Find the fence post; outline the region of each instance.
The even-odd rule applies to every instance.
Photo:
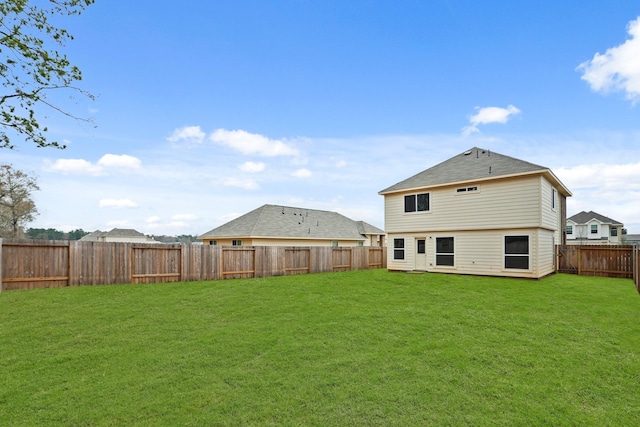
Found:
[[[640,294],[640,247],[637,245],[633,245],[633,279],[636,284],[636,289]]]
[[[582,259],[581,252],[581,246],[578,246],[577,256],[578,258],[577,262],[578,266],[578,274],[580,277],[581,273],[581,263]]]

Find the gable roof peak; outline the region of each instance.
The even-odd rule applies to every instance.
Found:
[[[582,211],[566,219],[577,224],[585,224],[594,219],[602,223],[609,224],[622,225],[622,223],[618,221],[605,216],[593,211],[585,212],[587,211]]]
[[[484,148],[474,147],[442,162],[379,192],[379,194],[383,194],[452,184],[477,181],[508,176],[537,173],[546,174],[553,182],[557,182],[563,193],[567,195],[572,195],[547,167],[542,166],[495,152]]]

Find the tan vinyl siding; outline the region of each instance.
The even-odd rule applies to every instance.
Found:
[[[465,184],[479,187],[478,191],[465,194],[456,193],[457,186],[438,187],[428,190],[385,195],[385,229],[388,233],[418,231],[468,230],[525,227],[535,227],[540,226],[541,182],[539,177],[518,177],[518,178],[499,180],[477,184]],[[430,212],[404,213],[404,195],[430,192]]]
[[[558,242],[554,236],[555,233],[548,230],[543,229],[538,231],[537,259],[538,261],[537,269],[538,277],[543,277],[555,272],[555,244]]]
[[[432,272],[480,275],[539,278],[554,272],[553,232],[536,228],[515,228],[510,230],[493,230],[461,231],[426,233],[405,233],[388,236],[388,253],[387,265],[389,270],[406,271],[416,270],[415,238],[422,238],[426,239],[426,271]],[[529,270],[504,269],[504,237],[516,235],[529,235]],[[437,237],[454,237],[454,267],[444,266],[437,266],[435,261],[436,241]],[[393,260],[393,242],[395,238],[405,238],[405,260]]]
[[[206,245],[210,244],[210,240],[215,240],[219,246],[231,246],[234,239],[235,240],[242,240],[242,246],[325,246],[332,246],[333,240],[315,239],[285,239],[263,238],[237,238],[233,239],[225,238],[223,239],[204,239],[202,244]],[[359,242],[352,240],[338,240],[338,247],[350,247],[359,246]],[[370,242],[362,240],[364,246],[370,246]]]
[[[541,204],[540,208],[541,216],[541,227],[556,231],[560,229],[560,197],[556,188],[552,186],[552,184],[543,177],[540,178],[541,184]],[[555,189],[555,208],[553,201],[554,191]]]
[[[260,239],[253,239],[254,245],[259,246],[332,246],[332,242],[336,240],[310,239],[284,239],[262,238]],[[348,247],[359,246],[358,241],[348,240],[338,240],[338,247]],[[363,241],[363,246],[367,245],[367,241]]]
[[[415,235],[409,234],[397,234],[399,235],[388,236],[387,243],[387,264],[389,270],[404,271],[410,271],[414,269],[415,261],[415,250],[413,247],[415,243]],[[405,250],[405,256],[403,260],[398,260],[394,259],[394,239],[404,239],[405,243],[404,252]]]

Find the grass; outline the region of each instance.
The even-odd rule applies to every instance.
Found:
[[[540,281],[432,274],[413,275],[377,270],[274,278],[169,284],[87,287],[3,292],[0,296],[0,425],[221,425],[305,425],[332,426],[359,425],[550,425],[613,426],[636,425],[640,415],[640,299],[631,280],[556,275]]]

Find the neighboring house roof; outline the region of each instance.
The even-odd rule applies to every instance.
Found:
[[[102,239],[100,239],[105,233],[105,232],[98,230],[95,231],[90,233],[86,235],[79,239],[81,241],[98,241]]]
[[[105,240],[105,238],[143,238],[152,241],[154,241],[143,234],[133,229],[123,229],[115,228],[107,232],[104,232],[99,230],[95,231],[84,236],[79,240],[84,241],[96,241]]]
[[[549,168],[490,151],[482,148],[474,147],[441,163],[400,182],[379,192],[381,195],[385,194],[422,188],[446,185],[457,183],[473,182],[504,177],[542,173],[552,182],[556,184],[564,195],[570,196],[571,192],[565,187]]]
[[[203,234],[197,239],[231,238],[284,238],[365,240],[365,234],[384,235],[384,231],[363,221],[354,221],[338,213],[311,209],[266,204],[244,215]]]
[[[625,240],[632,243],[640,243],[640,234],[625,234],[627,235],[623,235],[624,240]]]
[[[624,225],[620,222],[595,212],[591,211],[587,212],[583,211],[568,218],[567,221],[571,221],[577,224],[585,224],[594,219],[602,223],[607,224],[620,225],[620,226]]]

